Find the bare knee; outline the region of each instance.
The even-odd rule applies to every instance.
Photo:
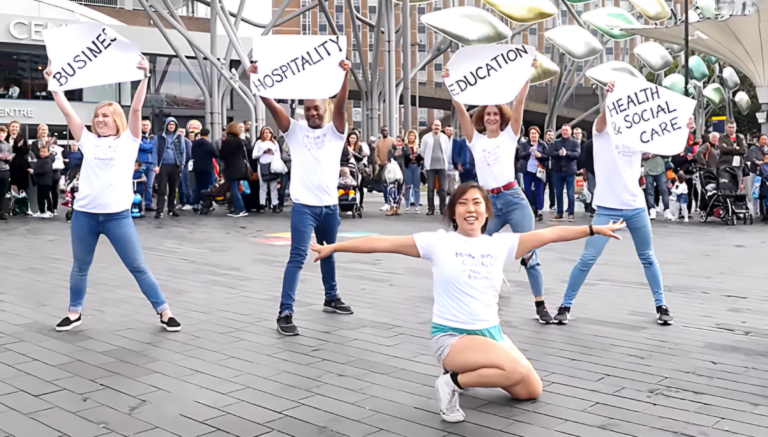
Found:
[[[535,400],[542,394],[543,388],[543,384],[539,376],[535,370],[531,368],[529,372],[523,372],[522,377],[518,376],[518,383],[504,388],[511,396],[518,400]]]

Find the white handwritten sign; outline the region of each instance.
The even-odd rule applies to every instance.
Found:
[[[141,80],[145,74],[136,67],[141,59],[141,50],[108,26],[96,23],[87,23],[46,29],[42,31],[53,74],[48,86],[50,91],[63,91],[103,85]]]
[[[616,80],[614,91],[608,94],[606,102],[606,114],[609,132],[614,141],[644,152],[665,156],[675,155],[683,151],[687,143],[689,131],[687,125],[697,103],[692,99],[680,95],[674,92],[645,81],[633,79]]]
[[[536,51],[533,47],[526,45],[508,45],[480,45],[463,47],[456,52],[446,66],[449,70],[450,76],[444,79],[444,83],[455,100],[461,103],[469,105],[484,105],[505,104],[510,102],[516,98],[523,86],[530,78],[534,71],[533,62],[535,58]]]
[[[254,60],[258,62],[259,73],[250,75],[251,89],[253,93],[264,97],[284,99],[321,99],[330,97],[338,93],[345,77],[344,71],[339,66],[340,62],[346,58],[347,49],[346,38],[335,36],[309,36],[279,35],[259,38],[253,49]]]

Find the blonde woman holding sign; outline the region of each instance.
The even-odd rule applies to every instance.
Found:
[[[623,222],[604,226],[554,227],[522,234],[510,233],[483,234],[493,217],[493,208],[487,191],[472,180],[459,186],[449,200],[445,214],[454,232],[425,232],[404,236],[381,236],[365,237],[328,245],[312,244],[311,249],[319,254],[315,261],[326,259],[336,253],[394,253],[427,260],[432,263],[434,301],[431,334],[433,354],[445,373],[436,380],[435,387],[442,418],[449,422],[462,422],[466,416],[459,406],[459,390],[471,387],[499,387],[518,400],[533,399],[540,397],[543,387],[540,377],[529,361],[501,330],[498,303],[505,262],[521,259],[532,251],[551,243],[576,240],[598,234],[607,238],[619,238],[614,232],[624,227]]]
[[[495,105],[479,106],[471,119],[463,104],[453,99],[460,123],[475,161],[476,171],[480,185],[488,191],[493,207],[493,216],[488,225],[486,233],[492,235],[500,231],[508,224],[514,233],[522,233],[535,230],[535,219],[529,203],[515,179],[515,156],[518,146],[518,134],[521,130],[524,104],[529,88],[530,80],[528,80],[515,99],[507,105]],[[533,251],[522,258],[521,263],[525,267],[535,300],[536,318],[542,324],[552,323],[553,319],[546,306],[543,295],[544,289],[543,275],[537,254]],[[444,67],[442,77],[449,78],[449,70]],[[533,67],[537,67],[537,60],[533,61]]]
[[[181,325],[173,316],[161,292],[157,281],[145,263],[139,239],[129,211],[134,199],[132,179],[136,159],[141,141],[141,110],[145,100],[150,67],[148,61],[142,57],[136,68],[144,72],[144,77],[135,93],[127,121],[121,106],[114,102],[102,102],[96,107],[89,132],[61,90],[51,92],[66,120],[73,137],[83,152],[84,158],[80,172],[79,192],[73,207],[74,211],[71,223],[72,248],[74,261],[70,279],[70,297],[69,314],[56,325],[56,331],[67,331],[81,324],[83,304],[87,287],[88,274],[100,235],[105,235],[110,241],[123,262],[138,283],[141,290],[160,316],[160,323],[167,331],[181,331]],[[50,63],[44,74],[46,81],[50,81],[52,73]]]
[[[622,144],[615,144],[607,129],[607,121],[605,107],[593,126],[593,146],[595,173],[597,184],[592,204],[598,208],[593,220],[593,227],[614,222],[624,221],[631,234],[639,258],[644,268],[646,277],[654,297],[657,322],[662,325],[670,325],[674,323],[673,317],[665,302],[661,270],[653,250],[650,220],[646,210],[645,196],[638,182],[641,175],[643,151],[632,148]],[[572,271],[562,304],[558,309],[555,319],[556,323],[567,325],[572,304],[591,269],[610,240],[601,236],[594,236],[587,239],[584,252]],[[613,93],[615,82],[610,82],[606,88],[606,93]],[[687,126],[690,131],[696,126],[692,117]]]

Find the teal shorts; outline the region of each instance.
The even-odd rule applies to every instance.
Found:
[[[433,323],[431,333],[432,337],[431,339],[434,356],[440,366],[444,368],[443,363],[444,359],[448,356],[452,344],[465,335],[473,335],[482,336],[496,341],[503,344],[510,342],[509,338],[501,331],[500,324],[493,327],[479,330],[469,330],[451,327],[439,324]]]

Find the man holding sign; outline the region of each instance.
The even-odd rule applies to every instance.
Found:
[[[695,125],[691,116],[695,102],[691,99],[691,106],[676,99],[677,94],[666,94],[654,84],[643,83],[639,92],[636,84],[622,83],[618,86],[612,81],[606,88],[608,95],[604,109],[595,122],[593,130],[593,147],[595,174],[597,184],[593,201],[598,210],[592,223],[596,226],[612,223],[625,222],[632,236],[638,256],[644,268],[646,277],[654,297],[658,324],[669,325],[675,322],[665,302],[661,270],[653,251],[651,227],[643,192],[639,185],[643,152],[672,155],[683,150],[686,144],[688,135]],[[584,252],[571,274],[562,305],[558,309],[555,322],[567,325],[573,301],[591,269],[607,244],[609,239],[599,236],[592,236],[587,239]],[[689,119],[687,126],[683,125],[681,120]]]
[[[306,259],[313,231],[319,245],[335,243],[340,222],[337,189],[342,151],[346,138],[347,127],[345,109],[348,93],[347,71],[352,67],[350,61],[342,60],[338,63],[339,70],[336,75],[343,78],[341,88],[334,98],[332,124],[324,125],[327,106],[325,99],[304,99],[305,125],[291,119],[282,107],[271,98],[260,95],[261,99],[272,114],[280,131],[284,132],[286,140],[291,147],[292,167],[290,186],[294,205],[291,216],[291,233],[292,239],[290,256],[284,275],[280,308],[277,323],[277,330],[284,335],[299,335],[298,329],[293,322],[295,296],[301,271]],[[324,311],[342,314],[352,314],[352,309],[340,299],[337,288],[334,256],[322,260],[320,264],[325,293]],[[255,63],[248,68],[248,73],[256,76],[259,72],[259,66]],[[309,76],[305,79],[313,82],[316,78]]]
[[[525,233],[535,229],[535,219],[529,203],[515,179],[515,156],[517,149],[518,137],[522,124],[523,110],[530,83],[530,78],[537,64],[534,50],[530,49],[524,59],[526,63],[517,63],[514,68],[508,67],[505,71],[511,73],[509,89],[520,89],[519,94],[513,95],[511,103],[498,104],[499,94],[492,82],[475,82],[473,102],[485,104],[477,109],[471,119],[463,103],[457,100],[461,95],[452,94],[460,123],[474,158],[479,184],[489,191],[494,213],[483,229],[486,234],[492,235],[509,225],[515,233]],[[536,252],[532,251],[521,259],[521,264],[525,267],[535,299],[536,317],[541,324],[552,323],[553,319],[546,307],[543,296],[544,289],[541,268]],[[508,61],[514,54],[523,54],[511,48],[528,46],[496,46]],[[453,80],[447,66],[443,71],[444,83],[456,83],[463,79]],[[468,62],[470,75],[484,70]],[[488,54],[482,52],[477,55],[483,65]],[[486,51],[486,46],[471,46],[460,50],[482,47]],[[501,94],[509,96],[507,86]],[[492,59],[499,59],[502,55],[495,55]]]

